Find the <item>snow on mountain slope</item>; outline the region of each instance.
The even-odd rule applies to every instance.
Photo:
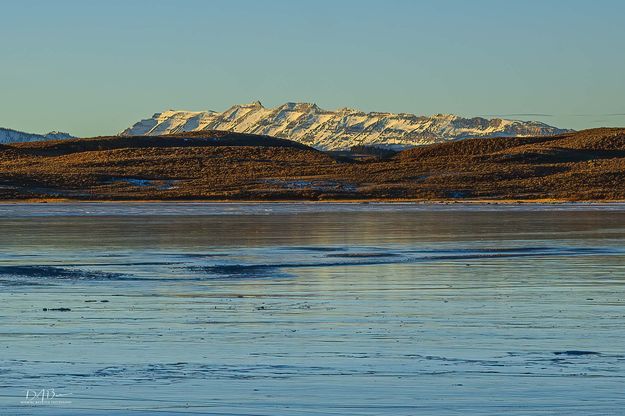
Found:
[[[74,137],[67,133],[59,132],[54,131],[43,135],[37,134],[28,133],[4,128],[0,128],[0,144],[4,144],[18,142],[30,142],[34,141],[55,140],[65,139]]]
[[[47,133],[43,136],[51,140],[60,140],[72,138],[76,138],[75,137],[69,134],[64,132],[53,131],[48,133]]]
[[[539,122],[502,119],[464,118],[449,114],[439,114],[431,116],[419,116],[403,113],[398,114],[375,112],[368,113],[348,108],[331,111],[323,110],[315,104],[303,103],[287,103],[274,108],[266,108],[258,101],[248,104],[236,105],[221,113],[212,111],[196,112],[171,110],[154,114],[151,118],[142,120],[120,133],[125,136],[142,135],[157,135],[210,129],[267,135],[289,139],[324,150],[346,149],[356,145],[369,145],[402,148],[452,140],[476,137],[553,135],[568,131]]]

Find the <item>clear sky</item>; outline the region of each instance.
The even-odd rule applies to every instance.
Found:
[[[323,108],[353,107],[369,111],[409,112],[418,114],[453,113],[465,116],[499,116],[540,120],[557,126],[579,129],[598,126],[625,126],[625,0],[531,0],[515,1],[457,0],[300,1],[294,0],[217,1],[199,0],[90,0],[0,1],[0,126],[32,132],[62,130],[81,136],[116,133],[140,119],[169,108],[223,111],[231,105],[259,100],[269,107],[292,101],[315,102]]]

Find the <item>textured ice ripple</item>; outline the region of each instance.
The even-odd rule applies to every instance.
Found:
[[[295,362],[296,355],[291,354],[289,363],[276,362],[279,353],[264,358],[270,363],[254,364],[234,364],[191,362],[159,363],[122,363],[115,365],[103,365],[66,361],[47,362],[42,361],[13,360],[4,363],[10,371],[0,372],[0,385],[12,380],[15,385],[22,383],[26,385],[34,380],[52,378],[69,383],[88,383],[92,385],[106,385],[110,383],[127,385],[149,381],[164,384],[192,379],[241,380],[284,379],[323,376],[366,376],[412,378],[428,375],[467,375],[471,374],[552,377],[593,377],[625,378],[620,370],[625,360],[624,355],[596,353],[569,356],[565,359],[559,357],[558,352],[512,352],[501,356],[480,359],[414,354],[336,354],[328,353],[309,356],[308,360],[315,358],[342,358],[342,365],[338,367],[308,365],[304,364],[305,356]]]
[[[229,263],[202,265],[194,265],[186,267],[187,270],[204,273],[212,277],[241,278],[254,278],[283,277],[290,276],[284,269],[327,267],[364,266],[376,265],[446,261],[465,261],[491,259],[502,259],[532,257],[583,256],[622,254],[622,250],[613,248],[595,247],[524,247],[473,249],[413,250],[397,250],[378,248],[374,251],[349,251],[324,253],[332,249],[324,247],[312,247],[307,249],[313,252],[321,252],[322,256],[304,256],[295,261],[268,263]]]
[[[108,261],[84,263],[67,263],[62,266],[49,264],[13,265],[0,265],[0,286],[11,287],[47,284],[52,284],[56,281],[91,281],[95,282],[110,281],[200,281],[208,279],[284,278],[292,276],[288,269],[427,263],[432,262],[469,262],[473,260],[522,258],[527,257],[588,256],[623,254],[623,249],[600,247],[553,247],[541,246],[519,247],[447,248],[415,250],[397,247],[353,247],[300,246],[291,248],[291,254],[285,256],[285,251],[290,247],[281,247],[265,250],[233,250],[227,253],[176,253],[160,254],[160,261],[112,262]],[[136,274],[136,270],[151,266],[154,274]]]
[[[124,275],[117,273],[112,273],[100,271],[93,271],[75,268],[62,267],[45,265],[7,265],[5,266],[0,266],[0,276],[28,278],[36,279],[41,278],[71,280],[110,280],[122,278]]]

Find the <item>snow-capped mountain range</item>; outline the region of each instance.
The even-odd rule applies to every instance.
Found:
[[[452,140],[481,137],[553,135],[569,131],[535,121],[522,121],[497,118],[487,119],[479,117],[467,118],[449,114],[439,114],[431,116],[420,116],[402,113],[365,112],[347,108],[331,111],[321,109],[315,104],[290,102],[274,108],[267,108],[257,101],[249,104],[236,105],[223,112],[170,110],[155,114],[150,118],[142,120],[120,133],[125,136],[142,135],[158,135],[191,131],[212,130],[224,130],[273,136],[293,140],[323,150],[339,150],[361,145],[403,148]]]
[[[23,132],[5,128],[0,128],[0,144],[4,143],[27,142],[36,141],[53,140],[57,140],[71,138],[74,137],[67,133],[54,131],[46,134],[36,134]]]

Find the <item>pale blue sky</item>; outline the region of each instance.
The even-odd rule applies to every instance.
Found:
[[[454,113],[465,116],[494,115],[536,119],[562,127],[625,126],[625,0],[563,1],[550,0],[496,1],[337,0],[295,1],[106,0],[0,1],[0,126],[33,132],[64,130],[76,135],[114,134],[141,118],[169,108],[222,111],[233,104],[260,100],[268,107],[288,101],[308,101],[329,109],[347,106],[370,111],[408,112],[417,114]]]

